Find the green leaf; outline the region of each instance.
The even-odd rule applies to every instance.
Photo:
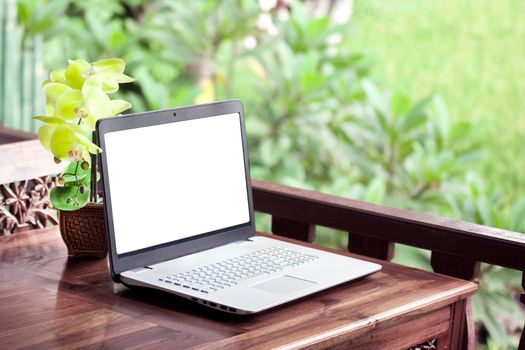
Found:
[[[383,203],[386,192],[386,186],[385,182],[381,179],[379,178],[375,178],[370,184],[367,189],[365,195],[364,200],[371,203],[379,204]]]
[[[24,2],[20,1],[18,1],[18,13],[20,24],[23,26],[27,26],[29,22],[30,18],[30,15],[29,10]]]
[[[310,52],[302,57],[300,64],[299,70],[300,78],[299,82],[301,89],[307,92],[312,90],[316,90],[324,84],[324,77],[319,72],[319,55],[313,52]]]
[[[56,21],[54,18],[44,18],[40,20],[33,23],[29,29],[30,34],[34,35],[39,33],[44,32],[51,28],[55,25]]]
[[[402,121],[401,130],[406,131],[410,131],[421,126],[425,123],[428,118],[427,114],[424,112],[427,106],[431,99],[431,95],[420,100],[413,105],[407,113],[405,119],[404,117]]]
[[[364,80],[362,84],[363,89],[366,93],[369,103],[379,111],[383,115],[387,115],[388,108],[387,107],[387,101],[381,92],[372,82],[368,80]]]
[[[77,186],[77,185],[68,186],[60,187],[62,186],[57,186],[52,189],[50,193],[50,199],[53,207],[60,210],[71,211],[79,209],[83,207],[88,203],[89,199],[90,191],[89,186],[81,185]],[[82,186],[83,190],[80,190]]]
[[[323,17],[317,18],[313,20],[311,20],[306,29],[306,37],[309,38],[315,38],[325,33],[328,29],[330,25],[330,19],[327,15]]]
[[[410,107],[410,99],[404,94],[400,92],[395,92],[391,100],[391,108],[392,112],[395,117],[399,117],[402,116],[407,113]]]
[[[432,101],[432,109],[434,118],[433,118],[436,124],[440,134],[443,139],[445,139],[449,136],[452,126],[450,114],[446,103],[444,99],[440,96],[435,96]]]
[[[512,206],[510,214],[510,229],[520,232],[525,233],[525,198],[521,198],[519,201]]]
[[[104,47],[107,41],[108,33],[108,28],[107,24],[100,16],[93,12],[87,11],[84,16],[86,23],[91,35],[98,45]]]
[[[65,184],[65,186],[78,185],[83,184],[89,186],[90,182],[91,168],[84,169],[80,166],[83,161],[79,161],[77,162],[70,162],[65,171],[63,176]],[[76,178],[74,175],[76,170]],[[88,161],[89,163],[89,158]]]
[[[274,140],[270,139],[265,139],[262,143],[260,147],[260,154],[263,162],[266,166],[271,167],[276,165],[282,155]]]
[[[90,175],[88,174],[77,174],[77,176],[71,175],[67,174],[69,175],[64,175],[64,186],[71,186],[83,184],[87,186],[89,186],[90,181]]]
[[[165,108],[168,103],[168,91],[152,77],[148,70],[144,67],[140,67],[134,74],[137,78],[147,100],[149,109],[158,109]]]

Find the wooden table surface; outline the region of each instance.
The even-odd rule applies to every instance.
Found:
[[[328,347],[360,349],[386,349],[407,348],[430,338],[438,337],[439,349],[457,348],[465,299],[477,290],[477,284],[381,261],[383,270],[363,280],[334,288],[260,314],[247,316],[224,314],[162,292],[130,289],[111,281],[106,260],[89,260],[69,259],[57,227],[40,230],[0,237],[0,349],[31,347],[36,348],[121,348],[214,349],[321,348]]]

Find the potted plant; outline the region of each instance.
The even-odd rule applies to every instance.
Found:
[[[50,202],[59,211],[60,231],[68,249],[68,255],[104,257],[107,251],[102,205],[97,196],[96,185],[98,174],[96,170],[96,155],[102,151],[93,140],[96,120],[115,116],[130,108],[131,104],[124,100],[112,99],[107,95],[118,91],[120,83],[131,83],[134,79],[124,74],[125,62],[118,58],[109,58],[90,63],[82,59],[70,60],[67,68],[54,70],[50,74],[50,79],[43,82],[42,87],[46,100],[46,116],[33,117],[45,123],[38,130],[39,139],[44,148],[50,151],[57,163],[65,162],[65,171],[57,177],[57,185],[50,191]]]

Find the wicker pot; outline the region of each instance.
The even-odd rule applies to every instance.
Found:
[[[60,231],[64,242],[67,247],[69,256],[82,257],[104,258],[107,254],[106,231],[104,215],[104,208],[103,204],[95,203],[88,203],[85,207],[74,211],[59,211],[59,217]]]

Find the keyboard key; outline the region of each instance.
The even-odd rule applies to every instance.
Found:
[[[241,277],[238,281],[237,279],[237,283],[243,282],[248,280],[254,278],[258,277],[262,275],[266,275],[266,273],[264,272],[258,272],[258,273],[242,278]]]
[[[190,271],[185,272],[159,279],[160,280],[204,293],[214,292],[237,284],[246,282],[253,278],[268,274],[279,272],[289,267],[293,267],[316,260],[316,256],[300,253],[280,247],[271,247],[254,252],[209,265],[203,266]]]

